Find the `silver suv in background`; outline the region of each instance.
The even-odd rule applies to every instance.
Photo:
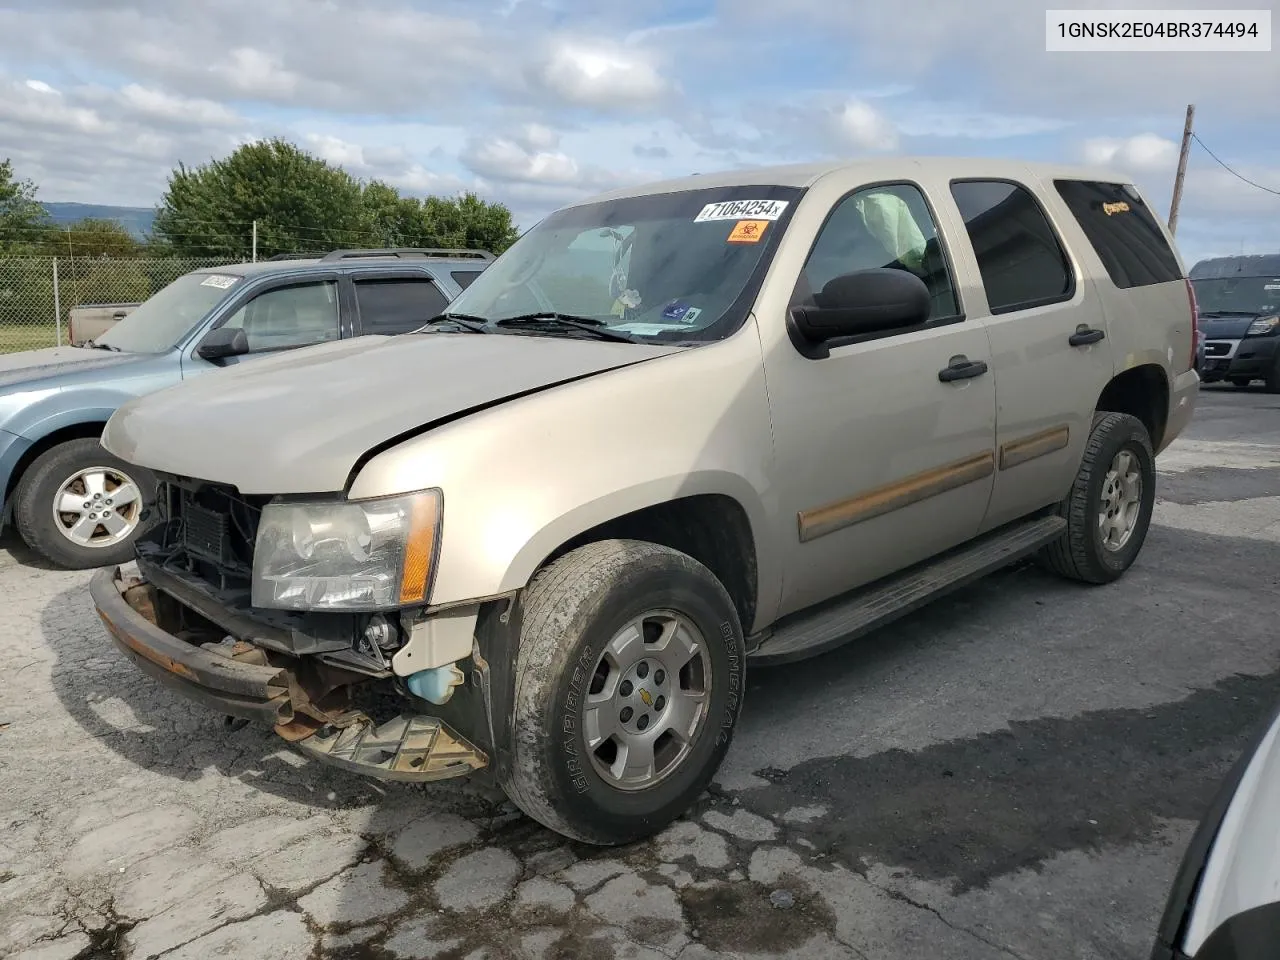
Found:
[[[494,258],[483,250],[386,249],[334,251],[322,257],[285,257],[194,271],[180,277],[91,340],[79,345],[0,355],[0,531],[12,521],[31,550],[62,568],[89,568],[128,561],[156,487],[150,472],[106,454],[97,441],[110,415],[125,401],[216,370],[234,368],[294,348],[370,334],[397,334],[412,331],[440,312]]]
[[[266,722],[307,755],[378,778],[432,780],[486,771],[529,816],[572,838],[605,845],[653,834],[688,808],[710,781],[731,743],[751,667],[818,655],[1029,554],[1066,578],[1099,585],[1118,579],[1139,556],[1155,504],[1155,458],[1189,423],[1196,399],[1195,321],[1188,281],[1167,232],[1137,189],[1115,173],[1034,164],[929,158],[739,170],[615,192],[560,210],[523,235],[429,327],[399,343],[370,340],[327,345],[126,404],[109,421],[103,442],[115,456],[158,473],[163,522],[137,545],[137,571],[101,570],[90,583],[94,603],[116,644],[143,671],[219,712]]]

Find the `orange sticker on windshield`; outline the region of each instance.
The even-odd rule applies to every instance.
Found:
[[[755,243],[760,241],[770,221],[764,220],[743,220],[737,222],[727,239],[728,243]]]

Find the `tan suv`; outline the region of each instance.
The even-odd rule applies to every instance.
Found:
[[[1115,580],[1134,562],[1146,535],[1155,497],[1154,457],[1188,424],[1196,397],[1194,311],[1183,268],[1164,228],[1131,184],[1105,172],[986,160],[896,159],[736,171],[615,192],[558,211],[532,229],[420,333],[325,344],[166,390],[121,407],[103,434],[107,450],[160,475],[159,522],[137,548],[138,573],[104,569],[92,581],[93,601],[117,644],[144,671],[222,714],[266,722],[306,754],[381,779],[421,781],[486,772],[532,817],[570,837],[606,845],[655,833],[699,797],[726,753],[744,697],[744,669],[822,653],[1019,558],[1034,555],[1062,575],[1093,585]]]

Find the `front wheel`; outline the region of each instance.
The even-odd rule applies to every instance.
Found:
[[[1069,525],[1061,538],[1043,550],[1040,561],[1049,569],[1065,577],[1094,585],[1115,581],[1132,565],[1143,545],[1155,504],[1155,457],[1147,429],[1135,416],[1103,411],[1095,415],[1082,461],[1070,492],[1057,510]]]
[[[156,482],[147,470],[130,465],[105,451],[96,438],[78,438],[56,445],[39,456],[25,472],[15,492],[15,518],[18,531],[30,549],[64,569],[85,569],[128,562],[133,556],[133,543],[144,528],[143,511],[155,498]]]
[[[737,612],[726,590],[707,568],[682,552],[642,541],[609,540],[585,545],[556,560],[536,575],[526,596],[516,667],[512,757],[501,780],[507,794],[529,817],[570,838],[598,845],[621,844],[655,834],[688,809],[707,787],[727,752],[742,703],[745,643]]]

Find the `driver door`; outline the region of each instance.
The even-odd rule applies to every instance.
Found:
[[[818,234],[792,296],[792,304],[808,301],[831,277],[863,269],[889,266],[908,269],[926,281],[934,303],[925,329],[874,334],[832,344],[828,357],[808,360],[782,334],[765,350],[765,369],[774,424],[779,514],[784,524],[777,534],[785,573],[779,616],[806,608],[959,544],[977,534],[991,494],[994,474],[995,384],[990,372],[944,382],[939,372],[962,362],[992,363],[986,328],[962,315],[956,278],[922,189],[914,183],[894,183],[854,190],[838,200]],[[785,317],[770,320],[782,329]]]

